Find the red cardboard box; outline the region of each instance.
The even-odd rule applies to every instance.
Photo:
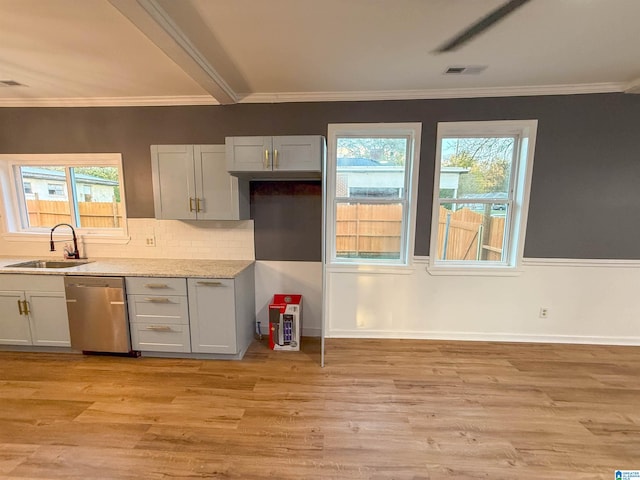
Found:
[[[300,340],[302,309],[302,295],[290,294],[275,294],[272,302],[269,306],[269,345],[272,350],[289,351],[296,351],[300,350]]]

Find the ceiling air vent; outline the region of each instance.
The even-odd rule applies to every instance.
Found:
[[[24,85],[16,81],[12,80],[0,80],[0,86],[5,86],[9,87],[16,86],[24,86]]]
[[[444,73],[448,75],[470,75],[479,74],[489,67],[485,65],[486,66],[452,66],[448,67]]]

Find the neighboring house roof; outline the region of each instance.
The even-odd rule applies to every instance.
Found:
[[[37,179],[65,181],[65,172],[38,167],[22,166],[21,169],[22,175],[24,179]],[[106,179],[90,175],[82,174],[77,174],[75,175],[77,182],[81,183],[101,185],[112,186],[117,186],[119,182],[112,180]]]
[[[337,158],[337,166],[340,167],[396,167],[396,165],[388,165],[382,164],[374,159],[364,158]],[[454,166],[441,166],[441,172],[448,173],[454,173],[463,174],[469,172],[469,168],[460,167]]]
[[[337,158],[337,165],[340,167],[355,167],[376,166],[382,166],[379,162],[375,160],[366,158]]]

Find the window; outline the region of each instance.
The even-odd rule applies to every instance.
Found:
[[[66,197],[65,184],[53,184],[49,183],[48,186],[48,194],[51,196],[55,196]]]
[[[3,188],[3,199],[7,217],[6,231],[11,234],[47,232],[58,223],[69,223],[85,235],[123,236],[126,231],[126,219],[122,185],[122,167],[120,154],[86,154],[44,155],[0,155],[0,183],[11,188]]]
[[[414,210],[416,191],[421,124],[344,124],[329,126],[328,207],[328,241],[331,246],[331,263],[336,264],[379,264],[404,265],[408,263],[409,247],[413,245],[415,214]]]
[[[430,257],[430,265],[432,269],[476,268],[513,269],[521,258],[528,203],[528,195],[533,159],[537,121],[490,121],[486,122],[468,122],[442,123],[438,125],[436,167]]]

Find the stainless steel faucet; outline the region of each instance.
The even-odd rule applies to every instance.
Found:
[[[55,251],[55,244],[53,238],[53,234],[57,227],[62,226],[67,226],[71,229],[73,241],[73,252],[68,252],[68,258],[80,259],[80,255],[77,243],[77,239],[75,231],[72,225],[65,223],[61,223],[56,225],[51,229],[50,238],[50,250],[51,252]]]

